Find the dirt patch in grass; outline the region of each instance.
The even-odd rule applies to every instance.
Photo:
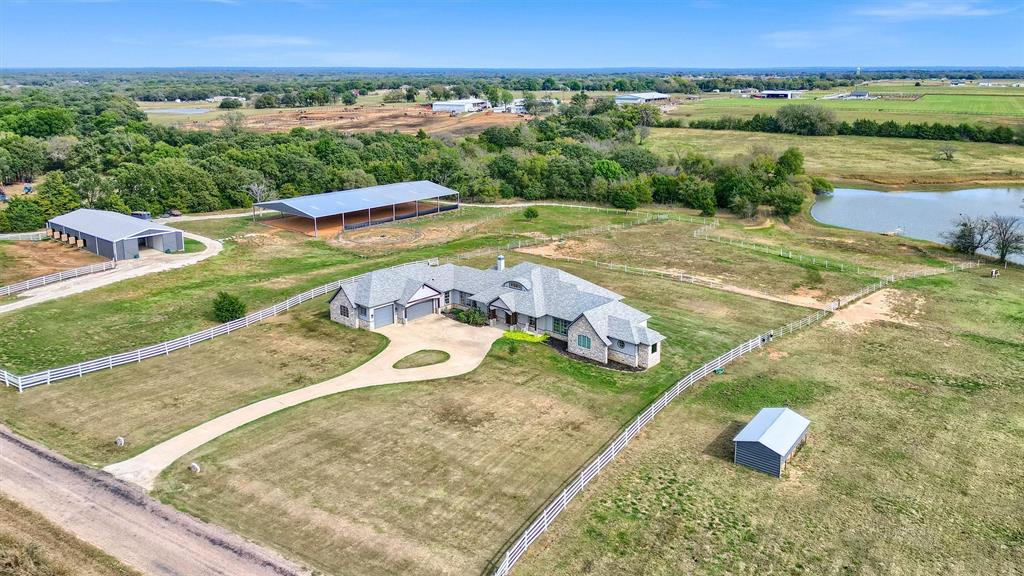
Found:
[[[28,279],[105,261],[106,259],[85,250],[52,240],[37,241],[0,242],[0,286],[11,284]]]
[[[869,323],[884,321],[897,323],[909,326],[917,326],[914,318],[919,312],[923,303],[922,298],[908,296],[897,289],[887,288],[872,294],[850,305],[837,311],[823,323],[827,326],[840,330],[852,330]]]
[[[450,357],[449,353],[439,350],[420,350],[405,357],[396,362],[393,367],[397,369],[407,369],[439,364],[447,361]]]
[[[115,559],[60,528],[43,517],[0,494],[0,572],[5,576],[138,576],[139,573],[125,566]]]

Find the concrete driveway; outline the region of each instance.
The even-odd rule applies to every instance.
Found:
[[[438,315],[432,315],[405,325],[392,325],[376,330],[390,339],[388,346],[376,356],[351,371],[323,382],[260,401],[215,418],[165,441],[130,459],[107,466],[103,469],[120,479],[150,490],[160,472],[193,450],[226,433],[269,414],[319,398],[345,391],[379,385],[430,380],[455,376],[472,371],[482,362],[495,340],[502,336],[503,331],[490,327],[472,327]],[[395,362],[415,352],[428,349],[446,351],[451,359],[438,364],[411,369],[396,369],[392,367]]]
[[[222,243],[196,234],[184,232],[184,237],[196,240],[204,244],[206,248],[203,252],[187,254],[166,254],[153,250],[143,250],[139,259],[124,260],[117,262],[117,267],[111,270],[54,283],[23,292],[12,302],[0,305],[0,314],[44,302],[80,293],[127,279],[191,265],[219,254],[223,248]]]

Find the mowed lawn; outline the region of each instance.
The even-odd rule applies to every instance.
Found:
[[[555,522],[515,570],[519,575],[722,574],[1018,574],[1024,564],[1024,477],[1018,464],[1024,456],[1024,331],[1023,271],[1013,268],[993,281],[981,269],[899,284],[899,311],[912,325],[884,321],[845,332],[826,325],[774,342],[768,349],[729,367],[723,377],[713,377],[670,407]],[[790,405],[812,420],[809,438],[780,480],[733,464],[731,437],[763,406]]]
[[[646,144],[655,152],[667,156],[695,151],[707,154],[719,160],[729,160],[750,154],[754,150],[770,150],[780,153],[789,146],[798,147],[806,157],[805,166],[808,173],[838,180],[860,181],[893,186],[940,184],[968,184],[992,182],[1024,182],[1024,146],[963,142],[951,143],[957,149],[953,161],[939,160],[936,150],[944,142],[912,139],[848,136],[804,136],[748,132],[664,128],[653,130]]]
[[[545,344],[520,342],[514,354],[505,339],[499,340],[480,368],[464,376],[436,381],[376,387],[323,398],[268,417],[222,437],[188,455],[162,474],[155,491],[159,498],[201,518],[224,525],[329,574],[480,574],[497,550],[552,492],[653,398],[694,367],[756,333],[807,314],[804,309],[686,285],[574,265],[558,266],[624,294],[628,302],[653,315],[651,325],[668,336],[660,365],[645,373],[616,372],[567,358]],[[204,473],[194,476],[185,468],[190,461],[200,462]]]
[[[7,576],[139,576],[139,573],[98,549],[84,542],[43,517],[0,494],[0,574]]]
[[[823,107],[836,114],[837,119],[851,122],[857,119],[870,119],[878,121],[894,120],[901,123],[914,122],[936,122],[953,124],[968,123],[980,123],[988,125],[1017,124],[1024,120],[1024,89],[1017,89],[1017,94],[953,93],[928,93],[916,99],[878,99],[866,100],[820,99],[825,95],[854,90],[872,91],[872,87],[835,89],[831,91],[810,93],[797,100],[744,98],[736,97],[705,97],[693,102],[684,102],[668,113],[669,117],[690,120],[714,119],[726,116],[749,118],[756,114],[772,114],[785,105],[811,105]]]
[[[19,433],[39,441],[73,459],[96,467],[128,458],[165,439],[236,408],[301,387],[311,385],[353,369],[381,351],[387,340],[377,333],[347,328],[330,320],[325,298],[321,298],[260,324],[160,357],[42,386],[19,393],[12,389],[0,389],[0,420]],[[114,438],[122,435],[127,441],[125,447],[116,447]]]

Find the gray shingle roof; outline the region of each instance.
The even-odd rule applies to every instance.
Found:
[[[372,272],[352,282],[343,284],[341,288],[351,302],[369,308],[396,302],[403,304],[424,284],[442,292],[457,290],[469,294],[471,300],[487,305],[498,299],[511,311],[535,317],[552,316],[572,322],[584,315],[607,345],[612,338],[635,344],[651,344],[665,340],[662,335],[646,326],[648,315],[621,302],[621,295],[556,268],[530,263],[521,263],[504,270],[481,269],[451,264],[432,266],[424,262]],[[522,290],[508,286],[512,281],[526,288]]]
[[[50,219],[48,223],[68,228],[106,240],[114,242],[128,238],[172,232],[181,234],[181,231],[149,221],[114,212],[90,209],[78,209],[66,214]]]
[[[454,195],[456,191],[428,181],[413,181],[323,193],[257,203],[258,206],[291,214],[317,218],[372,208]]]

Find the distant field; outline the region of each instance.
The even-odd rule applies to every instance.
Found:
[[[852,121],[861,118],[873,119],[878,121],[893,120],[899,122],[938,122],[958,124],[962,122],[1017,125],[1024,124],[1024,89],[1017,89],[1016,95],[989,93],[977,89],[969,94],[959,92],[929,93],[917,99],[825,100],[821,96],[849,90],[807,93],[803,98],[792,100],[743,98],[727,96],[706,97],[694,102],[685,102],[678,105],[667,116],[690,120],[704,119],[731,116],[747,118],[759,113],[773,113],[781,107],[790,104],[811,104],[824,107],[835,112],[840,120]]]
[[[961,142],[953,143],[957,151],[954,161],[939,160],[936,151],[941,142],[912,139],[849,136],[817,137],[747,132],[682,129],[654,129],[646,145],[661,155],[675,155],[693,150],[724,160],[748,154],[755,148],[781,151],[790,146],[799,147],[806,157],[806,168],[809,173],[839,180],[868,182],[881,185],[898,186],[914,184],[921,185],[1024,182],[1024,146]]]

